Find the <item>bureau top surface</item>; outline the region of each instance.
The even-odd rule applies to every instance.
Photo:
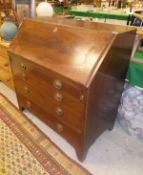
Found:
[[[37,20],[33,20],[27,19],[23,23],[18,32],[9,49],[9,52],[12,56],[17,55],[28,60],[37,64],[45,68],[58,73],[78,83],[86,85],[93,73],[99,66],[104,58],[103,58],[107,53],[113,42],[116,36],[110,32],[95,30],[90,30],[86,28],[81,28],[74,26],[70,26],[59,23],[43,22]]]
[[[54,23],[62,24],[72,26],[80,27],[89,29],[93,30],[102,31],[100,30],[104,31],[113,32],[111,33],[117,34],[127,32],[134,30],[135,30],[137,29],[133,26],[126,25],[126,26],[121,25],[104,23],[98,22],[86,21],[73,19],[71,20],[70,18],[70,20],[66,18],[57,16],[53,17],[55,18],[47,17],[43,17],[33,19],[36,21],[41,21],[45,23],[49,22]]]

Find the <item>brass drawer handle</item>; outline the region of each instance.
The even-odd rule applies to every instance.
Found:
[[[54,97],[56,101],[61,102],[63,98],[62,94],[58,92],[54,94]]]
[[[56,113],[58,116],[62,116],[64,113],[62,108],[61,107],[57,107],[56,109]]]
[[[26,86],[24,86],[23,91],[24,89],[24,93],[26,96],[29,92],[29,88]]]
[[[21,63],[20,66],[22,70],[26,70],[26,65],[23,63]]]
[[[24,80],[24,82],[27,78],[26,74],[24,73],[22,73],[22,80]]]
[[[61,89],[63,85],[61,81],[60,80],[56,80],[53,82],[53,86],[57,89]]]
[[[57,122],[56,127],[59,132],[63,132],[64,130],[63,125],[59,123],[58,124]]]
[[[26,106],[28,109],[31,108],[31,102],[30,101],[26,101]]]

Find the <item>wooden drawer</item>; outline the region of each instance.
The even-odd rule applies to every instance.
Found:
[[[1,67],[0,68],[0,80],[2,81],[8,86],[13,89],[14,89],[14,85],[12,76],[10,72]]]
[[[55,95],[58,93],[62,94],[63,97],[62,102],[66,105],[78,112],[80,113],[84,113],[83,112],[85,97],[84,91],[85,91],[81,86],[63,78],[64,77],[59,77],[59,75],[44,69],[43,69],[35,64],[28,62],[23,59],[20,62],[20,58],[18,59],[13,59],[12,61],[12,65],[14,76],[24,81],[30,85],[30,86],[41,90],[45,92],[45,96],[48,95],[48,97],[55,98]],[[61,88],[56,88],[54,82],[58,81],[57,85],[58,84],[62,83]]]
[[[9,59],[8,55],[3,55],[5,56],[1,55],[0,56],[0,60],[7,60],[9,63]]]
[[[22,79],[22,75],[21,77],[19,76],[15,77],[16,80],[15,81],[17,84],[17,79],[24,85],[25,83],[37,90],[38,92],[43,93],[44,98],[50,98],[54,101],[60,104],[62,103],[63,104],[66,106],[69,106],[69,108],[73,109],[78,113],[82,114],[83,113],[84,105],[85,105],[82,100],[81,102],[80,99],[78,99],[72,96],[72,94],[68,94],[70,93],[64,91],[64,89],[60,90],[57,90],[52,87],[49,83],[44,81],[41,79],[37,79],[31,75],[29,77],[28,76],[26,81],[23,81]],[[39,90],[40,88],[40,92]]]
[[[1,56],[0,54],[0,66],[2,67],[11,73],[11,68],[9,62],[8,57],[4,56]]]
[[[8,55],[7,50],[8,47],[5,46],[0,44],[0,55],[3,56],[7,56]]]
[[[52,116],[46,111],[45,111],[39,107],[36,103],[38,102],[31,101],[27,98],[26,98],[22,95],[18,93],[17,92],[19,106],[22,108],[22,107],[26,108],[33,113],[38,116],[39,116],[40,119],[46,123],[54,130],[64,137],[70,143],[78,148],[80,148],[82,135],[76,132],[72,129],[66,125],[65,125]]]
[[[31,100],[37,103],[37,105],[45,111],[46,111],[52,116],[69,127],[71,127],[77,131],[77,132],[81,132],[83,128],[83,122],[84,118],[83,116],[83,112],[81,113],[77,112],[76,109],[70,108],[62,102],[58,102],[54,100],[54,98],[49,97],[46,93],[45,91],[37,89],[32,86],[32,87],[20,80],[21,79],[16,78],[15,80],[15,84],[16,90],[19,95],[19,93],[21,94],[30,100]]]

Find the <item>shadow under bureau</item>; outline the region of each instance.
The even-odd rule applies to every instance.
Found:
[[[124,80],[127,70],[135,35],[135,30],[131,29],[128,27],[119,27],[96,23],[91,23],[76,21],[72,21],[55,17],[41,20],[35,19],[28,19],[24,21],[11,45],[9,49],[9,53],[13,75],[19,107],[22,110],[26,108],[37,116],[54,130],[64,137],[68,142],[74,146],[79,160],[83,160],[84,159],[89,147],[101,133],[105,130],[113,127],[124,84]]]

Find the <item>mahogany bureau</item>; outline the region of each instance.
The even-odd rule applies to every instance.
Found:
[[[13,89],[14,89],[14,83],[12,77],[11,69],[9,61],[9,59],[7,51],[10,44],[10,42],[6,42],[6,41],[0,39],[0,81],[1,81],[7,85],[9,87]]]
[[[64,137],[68,142],[74,146],[79,160],[83,160],[90,146],[101,133],[107,129],[112,128],[114,123],[124,84],[124,81],[126,74],[136,31],[126,27],[115,27],[96,23],[92,24],[84,22],[73,21],[55,18],[50,18],[45,20],[31,19],[25,20],[19,30],[9,49],[9,53],[18,102],[20,110],[26,108],[37,116],[54,130]]]

